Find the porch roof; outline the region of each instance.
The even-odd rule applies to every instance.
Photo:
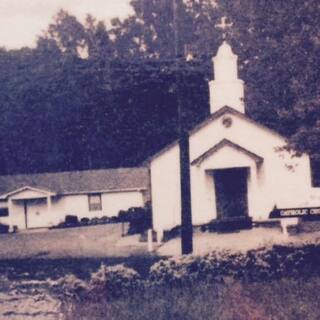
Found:
[[[24,186],[26,187],[19,188],[13,191],[6,194],[1,195],[0,199],[4,199],[9,197],[15,200],[29,199],[46,198],[46,197],[55,195],[56,194],[47,190],[34,188],[29,186]]]
[[[264,158],[246,149],[235,143],[234,143],[227,139],[223,139],[218,143],[195,159],[191,162],[191,165],[199,165],[207,158],[221,149],[226,146],[228,146],[239,151],[243,153],[251,158],[259,165],[263,162]]]

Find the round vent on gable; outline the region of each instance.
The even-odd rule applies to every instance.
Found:
[[[227,117],[223,117],[222,120],[222,125],[227,128],[231,127],[232,123],[232,118],[229,116],[225,116]]]

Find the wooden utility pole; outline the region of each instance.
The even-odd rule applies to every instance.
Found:
[[[181,11],[181,0],[173,0],[173,24],[174,32],[175,50],[176,72],[176,91],[178,110],[179,132],[180,165],[181,204],[181,246],[182,254],[188,254],[193,252],[193,233],[191,209],[190,175],[189,143],[189,135],[186,123],[186,113],[183,107],[183,104],[180,84],[183,83],[181,65],[181,59],[182,61],[184,51],[183,44],[179,35],[180,27],[179,18],[181,18],[180,9]]]

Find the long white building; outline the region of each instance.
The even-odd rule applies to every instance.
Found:
[[[83,218],[108,217],[117,216],[120,210],[126,210],[132,207],[143,207],[149,199],[149,172],[147,168],[123,168],[119,169],[95,170],[24,175],[16,175],[0,176],[0,222],[12,226],[16,226],[19,230],[54,226],[64,221],[66,215],[76,215],[79,220]]]

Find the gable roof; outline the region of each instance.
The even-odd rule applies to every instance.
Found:
[[[206,119],[202,122],[194,127],[189,133],[191,135],[207,125],[216,119],[228,112],[255,125],[263,129],[268,131],[277,136],[283,139],[285,139],[286,138],[274,130],[270,129],[270,128],[263,125],[249,117],[245,114],[236,110],[231,107],[227,106],[223,107],[212,114]]]
[[[286,138],[274,130],[271,129],[257,122],[246,115],[228,106],[224,106],[211,115],[192,129],[189,131],[189,135],[191,135],[195,133],[218,118],[227,113],[230,113],[255,125],[263,129],[268,131],[282,139],[286,140]],[[175,146],[179,143],[179,140],[177,139],[165,147],[145,161],[144,160],[144,164],[149,163],[154,159],[161,155]]]
[[[251,158],[259,165],[263,162],[263,158],[256,154],[244,148],[239,145],[234,143],[227,139],[223,139],[217,144],[192,161],[190,165],[200,165],[205,159],[219,150],[225,146],[229,146],[245,154]]]
[[[31,188],[43,190],[58,194],[68,194],[89,193],[107,191],[136,190],[148,189],[149,183],[149,172],[147,168],[140,167],[142,168],[129,168],[109,169],[91,170],[53,173],[29,174],[0,176],[0,197],[27,186]]]
[[[47,190],[34,188],[35,187],[25,186],[20,188],[19,188],[9,192],[0,196],[0,200],[2,198],[7,198],[7,197],[29,190],[27,191],[32,191],[36,193],[47,195],[54,195],[56,194]]]

